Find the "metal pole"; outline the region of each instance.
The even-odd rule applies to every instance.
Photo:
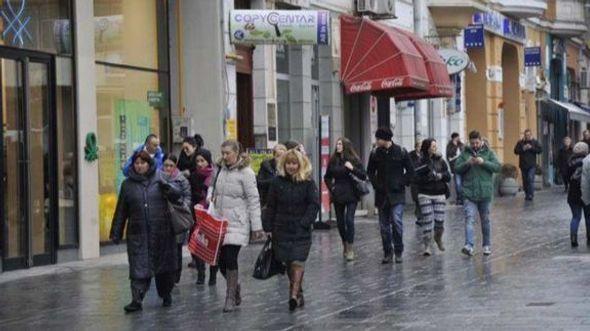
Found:
[[[414,10],[414,30],[416,35],[421,38],[425,36],[424,18],[426,10],[426,5],[425,0],[413,0]],[[415,109],[414,116],[414,131],[415,141],[421,140],[423,135],[422,130],[423,123],[422,122],[423,114],[426,108],[427,108],[427,104],[422,100],[416,100],[414,108]]]

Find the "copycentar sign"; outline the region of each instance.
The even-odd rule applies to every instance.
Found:
[[[330,17],[328,11],[307,11],[285,10],[232,10],[230,13],[230,41],[235,44],[317,44],[328,45],[330,41]]]

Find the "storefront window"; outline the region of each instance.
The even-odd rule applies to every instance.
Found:
[[[70,18],[71,7],[70,6],[70,0],[55,0],[33,1],[20,0],[22,1],[2,1],[0,7],[2,11],[2,22],[0,29],[2,31],[0,44],[8,46],[42,51],[64,55],[72,55],[72,44]]]

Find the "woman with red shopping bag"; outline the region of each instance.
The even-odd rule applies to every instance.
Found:
[[[262,230],[260,204],[255,173],[250,167],[250,157],[243,151],[240,143],[234,140],[227,140],[221,146],[222,159],[218,163],[219,170],[213,186],[209,190],[210,200],[213,204],[213,213],[228,220],[227,231],[220,251],[219,262],[219,268],[227,283],[227,288],[224,312],[232,311],[241,304],[240,287],[238,280],[238,255],[241,248],[248,245],[251,235],[257,240],[262,238],[265,234]]]
[[[289,309],[292,311],[304,305],[302,286],[305,265],[310,249],[312,241],[312,227],[320,208],[319,195],[317,186],[311,178],[311,166],[307,157],[295,149],[291,149],[279,159],[277,168],[279,176],[273,180],[270,186],[267,203],[263,217],[264,231],[272,233],[272,246],[276,259],[287,265],[288,276],[290,281],[289,298]]]

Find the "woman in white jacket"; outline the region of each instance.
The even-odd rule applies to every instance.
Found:
[[[220,270],[227,282],[227,288],[224,312],[232,311],[241,304],[240,287],[238,281],[238,255],[241,247],[248,245],[251,234],[256,239],[261,238],[264,234],[262,230],[260,204],[255,173],[250,167],[250,157],[242,151],[240,143],[234,140],[227,140],[221,146],[222,159],[218,163],[219,171],[209,192],[215,213],[225,218],[229,221],[227,232],[220,252],[219,263]]]

